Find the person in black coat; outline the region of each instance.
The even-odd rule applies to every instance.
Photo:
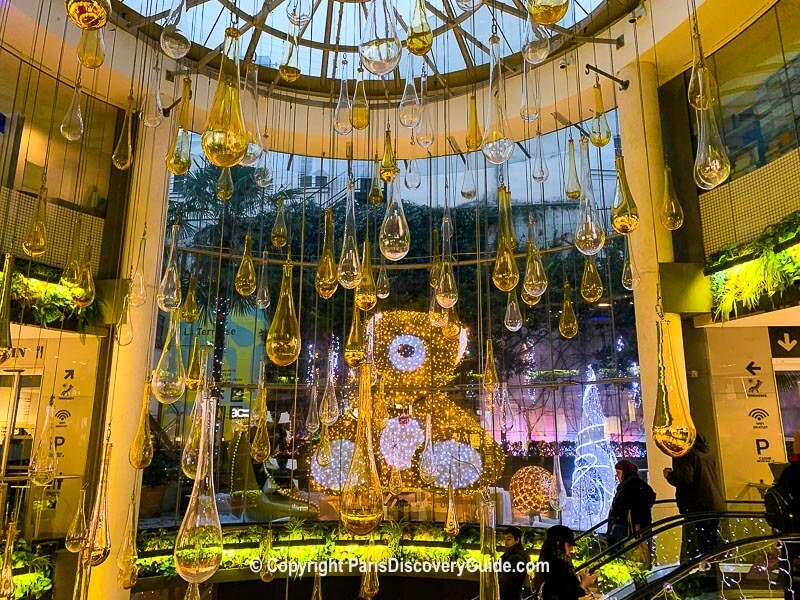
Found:
[[[638,476],[638,467],[629,460],[621,460],[615,466],[616,473],[619,483],[609,511],[607,535],[610,545],[652,525],[652,507],[656,498],[656,494],[652,488]]]
[[[530,560],[528,553],[523,548],[521,538],[522,534],[520,529],[514,526],[509,526],[504,533],[504,542],[506,549],[500,559],[504,568],[498,573],[500,600],[520,600],[523,587],[527,579],[527,566]],[[505,564],[511,565],[505,568]]]
[[[570,555],[575,545],[574,532],[569,528],[562,525],[554,525],[547,530],[546,538],[540,551],[539,561],[548,565],[546,571],[537,573],[534,579],[534,592],[540,592],[540,600],[576,600],[588,594],[588,589],[597,579],[598,574],[584,573],[580,575],[576,574]]]
[[[788,465],[781,473],[776,483],[780,483],[788,493],[789,509],[795,514],[800,514],[800,429],[794,433],[793,452]],[[784,600],[794,600],[800,598],[800,544],[796,543],[785,543],[787,564],[781,567],[784,574]],[[799,533],[796,531],[782,531],[782,533]]]

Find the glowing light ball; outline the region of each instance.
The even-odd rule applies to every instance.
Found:
[[[411,469],[412,459],[416,451],[424,443],[424,433],[418,421],[402,414],[401,416],[389,419],[379,438],[380,453],[388,465],[399,470]]]
[[[526,513],[535,512],[539,513],[548,511],[551,491],[553,484],[553,477],[551,472],[539,466],[527,466],[519,469],[511,478],[509,489],[514,507],[518,510]]]
[[[330,441],[331,451],[331,462],[326,468],[319,465],[314,454],[311,463],[311,475],[314,481],[321,487],[327,491],[332,492],[339,492],[344,486],[353,455],[354,447],[354,442],[347,439],[336,439]]]
[[[448,488],[452,483],[453,489],[460,489],[467,488],[475,483],[480,477],[483,472],[483,461],[480,453],[469,444],[455,441],[451,439],[433,444],[433,465],[431,470],[435,478],[431,485],[442,488]]]

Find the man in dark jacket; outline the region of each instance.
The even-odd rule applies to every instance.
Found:
[[[498,574],[500,595],[500,600],[521,600],[522,590],[527,579],[527,566],[530,559],[528,554],[522,546],[521,530],[514,526],[509,526],[504,533],[504,542],[506,549],[501,558],[501,569]]]
[[[715,459],[708,453],[709,447],[704,437],[698,435],[691,450],[684,456],[672,459],[672,468],[664,469],[664,475],[667,481],[676,488],[675,497],[679,512],[683,514],[698,512],[723,512],[726,506],[718,476],[718,468]],[[714,517],[683,526],[683,540],[681,560],[685,561],[712,550],[718,545],[719,519]]]
[[[781,473],[777,483],[781,484],[788,493],[789,509],[795,514],[800,514],[800,429],[794,433],[793,452],[789,464]],[[784,569],[784,594],[785,600],[794,600],[800,598],[800,544],[794,543],[784,544],[788,564]],[[782,531],[782,533],[800,533],[796,531]]]
[[[619,483],[609,513],[607,534],[610,545],[652,525],[652,507],[656,499],[656,495],[652,488],[638,476],[638,467],[629,460],[621,460],[615,466],[616,473]]]

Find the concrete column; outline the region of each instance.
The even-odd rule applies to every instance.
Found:
[[[659,262],[673,262],[672,234],[660,224],[658,215],[663,193],[663,173],[665,165],[658,99],[657,76],[655,65],[648,62],[633,63],[622,69],[618,76],[631,82],[627,91],[617,93],[618,101],[621,141],[629,185],[640,214],[639,228],[630,235],[631,250],[641,282],[634,292],[643,409],[651,484],[660,499],[674,498],[674,488],[665,481],[662,474],[663,468],[671,466],[671,459],[660,451],[653,442],[651,430],[656,396],[657,376],[657,335],[656,324],[659,318],[656,311],[659,276]],[[680,376],[686,381],[680,315],[668,315],[673,345]],[[665,512],[655,512],[654,520],[665,516]]]
[[[110,557],[100,566],[92,569],[90,596],[110,600],[122,600],[130,597],[130,593],[119,588],[116,582],[117,572],[116,557],[122,542],[132,490],[142,475],[131,467],[127,456],[138,425],[144,381],[149,371],[153,350],[153,336],[157,315],[155,293],[160,280],[169,176],[163,161],[169,142],[169,121],[165,120],[157,129],[141,127],[137,146],[123,248],[122,275],[127,278],[136,261],[140,240],[146,224],[147,230],[147,243],[142,265],[148,292],[147,302],[141,307],[132,309],[131,319],[134,327],[133,341],[126,347],[116,346],[111,367],[106,427],[110,424],[113,447],[109,471],[109,490],[108,503],[112,548]]]

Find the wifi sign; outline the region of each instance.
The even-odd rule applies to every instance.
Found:
[[[761,408],[754,408],[747,414],[752,418],[759,423],[769,416],[769,413],[765,410]]]
[[[55,417],[62,423],[64,423],[71,415],[71,414],[68,410],[64,409],[59,410],[55,412]]]

